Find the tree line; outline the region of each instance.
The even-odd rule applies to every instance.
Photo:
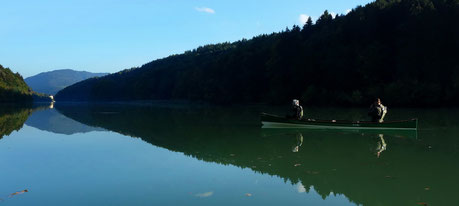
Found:
[[[127,69],[101,78],[94,78],[77,83],[62,90],[57,94],[57,100],[68,101],[117,101],[171,99],[206,101],[219,104],[252,103],[282,104],[296,98],[308,105],[339,105],[350,106],[367,105],[377,96],[390,105],[407,106],[450,106],[459,104],[459,62],[459,0],[378,0],[363,6],[357,7],[347,14],[334,17],[326,10],[315,23],[309,18],[304,26],[294,26],[278,33],[265,34],[246,40],[202,46],[184,53],[153,61],[136,68]]]

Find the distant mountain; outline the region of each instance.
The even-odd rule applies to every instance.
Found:
[[[18,73],[13,73],[9,68],[5,68],[0,64],[0,102],[30,102],[34,100],[41,101],[51,101],[47,95],[39,94],[31,90],[28,86],[24,81],[23,77]]]
[[[56,70],[48,72],[45,72],[26,78],[25,81],[34,91],[47,94],[54,95],[60,90],[64,88],[80,81],[88,79],[94,77],[98,77],[103,76],[109,73],[94,73],[83,71],[77,71],[69,69],[63,69],[61,70]]]
[[[459,0],[377,0],[364,6],[359,6],[345,15],[334,16],[325,11],[315,24],[309,19],[302,28],[295,26],[282,32],[258,36],[248,40],[204,46],[178,55],[174,55],[145,64],[140,67],[126,70],[96,79],[88,79],[61,90],[55,97],[60,101],[119,101],[142,100],[163,100],[170,99],[203,101],[221,104],[246,103],[263,103],[276,104],[289,103],[291,99],[298,98],[303,104],[310,105],[356,106],[370,104],[375,97],[381,97],[386,104],[393,106],[457,106],[459,102]]]

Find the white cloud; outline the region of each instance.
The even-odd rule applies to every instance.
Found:
[[[333,12],[330,12],[330,15],[334,18],[335,18],[337,14]]]
[[[305,14],[300,14],[299,17],[299,19],[298,19],[301,25],[307,24],[306,23],[307,21],[310,16],[309,16]]]
[[[215,14],[215,10],[211,9],[212,8],[202,7],[196,7],[195,9],[200,12],[208,13],[211,14]]]
[[[347,14],[351,12],[353,10],[349,9],[345,11],[347,12],[344,14]]]
[[[213,191],[209,191],[211,192],[200,193],[195,195],[197,197],[203,198],[212,196],[213,195]]]
[[[306,192],[306,190],[304,186],[303,187],[302,183],[298,183],[297,185],[297,189],[298,193],[302,193]]]

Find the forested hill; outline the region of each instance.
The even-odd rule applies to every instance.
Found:
[[[54,95],[60,90],[68,86],[78,82],[89,78],[103,76],[109,73],[94,73],[83,71],[77,71],[69,69],[59,69],[61,70],[56,70],[42,73],[26,78],[25,81],[34,91],[42,93]]]
[[[13,73],[9,68],[5,68],[0,64],[0,102],[8,102],[25,101],[33,99],[31,96],[32,92],[23,79],[21,75],[17,73]]]
[[[24,81],[23,77],[18,73],[13,73],[9,68],[5,68],[0,64],[0,103],[7,102],[30,102],[35,99],[41,101],[52,101],[47,96],[33,92]]]
[[[114,101],[164,99],[182,99],[207,101],[217,103],[285,103],[299,97],[306,105],[366,105],[376,96],[383,98],[384,103],[395,106],[430,106],[457,105],[459,101],[459,32],[459,0],[378,0],[370,4],[353,9],[349,14],[333,18],[327,11],[314,23],[310,21],[302,27],[295,26],[282,32],[259,36],[249,40],[205,46],[184,53],[153,61],[138,68],[133,68],[100,78],[86,80],[68,87],[57,94],[57,101]]]

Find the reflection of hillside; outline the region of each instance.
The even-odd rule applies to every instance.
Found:
[[[430,137],[423,137],[421,132],[420,137],[428,141],[400,137],[396,135],[384,135],[388,148],[378,159],[374,153],[379,137],[374,134],[363,134],[353,132],[304,130],[279,133],[260,129],[257,112],[220,109],[209,109],[163,108],[147,107],[97,106],[83,107],[60,105],[56,108],[65,115],[82,123],[103,128],[142,139],[152,144],[185,154],[201,160],[233,165],[244,168],[250,168],[255,171],[281,177],[294,184],[300,182],[307,190],[312,186],[325,198],[332,193],[343,194],[355,203],[366,205],[414,205],[419,202],[426,202],[433,205],[453,205],[459,202],[459,189],[454,186],[459,180],[456,174],[459,172],[457,145],[457,140],[447,139],[456,142],[436,143],[433,149],[428,149]],[[292,152],[292,147],[298,145],[298,131],[304,136],[298,152]],[[447,137],[454,136],[456,131],[441,130],[437,135]]]
[[[21,129],[24,123],[27,119],[29,115],[33,112],[33,108],[31,107],[21,107],[10,105],[0,105],[0,139],[5,135],[10,135],[13,131]]]
[[[25,123],[26,125],[34,127],[38,129],[55,133],[62,134],[66,134],[68,135],[76,133],[84,133],[94,131],[100,131],[104,129],[102,129],[88,126],[66,117],[54,109],[48,109],[44,110],[40,110],[32,113]]]

